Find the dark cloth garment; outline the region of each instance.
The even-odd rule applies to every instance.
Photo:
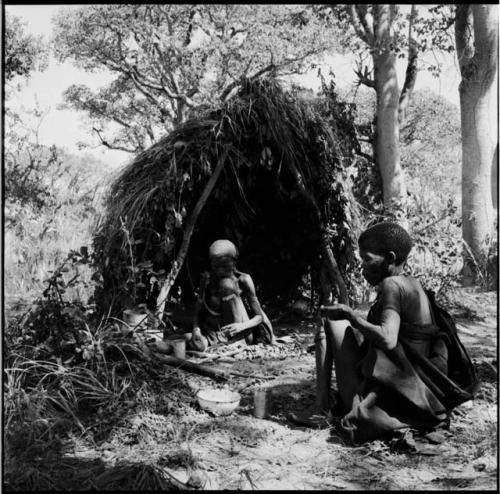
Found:
[[[430,430],[446,422],[453,407],[471,399],[478,384],[473,366],[457,335],[456,328],[449,314],[436,304],[432,292],[425,291],[429,302],[433,324],[423,325],[401,323],[397,346],[388,352],[365,341],[361,347],[363,356],[357,366],[357,370],[364,383],[363,392],[355,397],[351,410],[341,420],[340,427],[355,445],[388,435],[395,430],[408,427],[424,430]],[[368,316],[368,321],[378,325],[381,312],[381,302],[379,298],[372,307]]]
[[[258,311],[263,318],[263,322],[256,327],[251,328],[234,338],[228,339],[226,335],[221,331],[222,327],[228,324],[245,321],[249,319],[248,314],[254,315],[257,305],[251,300],[245,300],[249,297],[244,297],[241,288],[230,295],[221,297],[221,304],[217,311],[210,308],[208,299],[207,283],[202,290],[201,296],[202,306],[199,316],[199,323],[202,334],[207,338],[209,345],[226,344],[243,338],[252,332],[254,342],[272,343],[272,326],[266,314],[262,310]],[[241,273],[237,272],[238,280]]]

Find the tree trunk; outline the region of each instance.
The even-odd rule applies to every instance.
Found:
[[[384,208],[395,215],[403,224],[407,221],[402,202],[406,195],[406,188],[404,176],[400,161],[399,136],[399,105],[400,91],[398,85],[396,66],[396,54],[390,49],[392,20],[389,5],[374,5],[374,14],[375,33],[377,42],[373,52],[374,80],[377,97],[377,112],[375,150],[375,159],[381,173],[383,188],[383,196]]]
[[[493,219],[493,203],[490,199],[491,195],[491,165],[495,150],[489,119],[489,113],[495,95],[486,93],[476,82],[460,84],[460,96],[462,140],[462,222],[463,238],[476,258],[480,259],[485,247],[486,237],[492,233]]]
[[[418,11],[416,5],[412,4],[411,12],[409,21],[408,44],[408,60],[404,84],[399,100],[399,124],[401,125],[406,118],[406,114],[410,99],[414,89],[418,72],[418,50],[416,42],[414,38],[413,29],[413,25],[418,15]]]
[[[457,9],[456,33],[457,49],[462,77],[459,87],[462,137],[462,231],[463,239],[469,248],[465,254],[466,266],[464,270],[465,282],[470,281],[476,266],[482,264],[486,256],[488,238],[493,232],[494,213],[491,192],[492,163],[498,138],[498,123],[497,119],[498,101],[497,91],[498,49],[498,7],[494,5],[464,5]],[[470,260],[470,253],[475,258]]]
[[[498,152],[498,143],[493,156],[492,162],[491,175],[491,187],[492,203],[494,208],[498,210]]]

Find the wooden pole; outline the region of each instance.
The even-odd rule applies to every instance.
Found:
[[[338,302],[345,304],[349,304],[348,294],[346,286],[344,282],[337,263],[335,259],[332,251],[330,247],[327,239],[326,234],[322,234],[321,243],[321,252],[324,259],[324,264],[327,269],[329,275],[331,279],[336,286],[338,290],[338,295],[339,297]]]
[[[212,378],[214,379],[227,380],[230,374],[228,371],[222,370],[201,365],[196,363],[181,359],[171,356],[162,355],[157,353],[154,353],[155,358],[161,362],[179,369],[195,373],[203,376]]]
[[[321,239],[321,252],[323,259],[323,263],[327,270],[329,276],[331,280],[337,287],[340,303],[348,304],[349,302],[347,289],[332,251],[329,244],[327,235],[322,226]],[[289,161],[287,161],[288,167],[295,179],[297,187],[301,193],[312,205],[318,218],[319,224],[322,225],[320,210],[314,197],[306,188],[305,181],[300,171]]]
[[[216,166],[193,210],[188,219],[184,230],[182,242],[177,257],[174,262],[170,271],[160,288],[160,292],[157,298],[157,305],[156,315],[159,321],[162,321],[166,301],[171,288],[175,281],[182,266],[188,250],[190,240],[197,220],[200,213],[212,191],[223,168],[228,152],[226,148],[220,157]]]

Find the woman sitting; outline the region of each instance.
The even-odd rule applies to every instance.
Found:
[[[236,270],[237,250],[234,244],[228,240],[217,240],[209,247],[209,255],[211,266],[211,271],[202,275],[198,300],[195,307],[192,333],[187,335],[188,339],[188,347],[202,352],[210,345],[233,342],[245,338],[247,344],[262,342],[272,344],[274,340],[272,325],[260,305],[251,276]],[[249,311],[252,317],[248,315]]]

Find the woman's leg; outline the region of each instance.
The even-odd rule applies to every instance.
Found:
[[[330,343],[334,363],[338,389],[344,406],[349,410],[352,406],[352,402],[355,395],[360,393],[362,389],[362,381],[356,372],[356,366],[362,356],[360,349],[360,345],[353,329],[347,321],[332,321],[325,318],[325,331],[327,339]]]
[[[331,336],[326,329],[326,320],[323,320],[323,324],[318,325],[314,338],[315,346],[316,378],[316,399],[314,404],[300,412],[289,414],[289,418],[296,423],[313,427],[319,427],[327,425],[326,417],[332,407],[332,403],[330,394],[331,390],[331,379],[333,360]]]
[[[335,371],[340,395],[345,408],[350,409],[355,395],[361,392],[362,383],[355,371],[355,367],[361,358],[360,345],[353,329],[347,321],[333,321],[323,318],[323,328],[319,327],[315,337],[316,361],[316,381],[317,385],[316,402],[309,408],[299,413],[293,413],[289,416],[292,421],[305,425],[318,426],[325,422],[324,417],[330,410],[332,405],[330,395],[332,364],[335,363]]]

